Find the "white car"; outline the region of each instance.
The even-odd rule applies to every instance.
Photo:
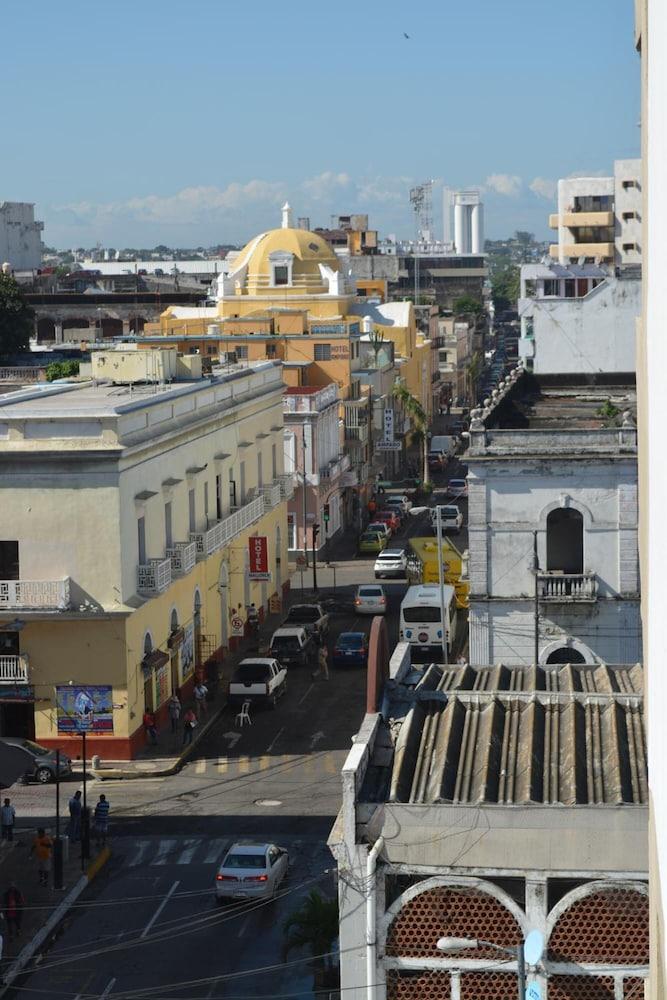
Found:
[[[447,487],[447,496],[455,498],[464,498],[468,496],[467,479],[458,479],[454,478],[449,480]]]
[[[378,554],[374,566],[374,571],[376,579],[384,577],[405,577],[407,570],[407,557],[404,549],[386,549]]]
[[[262,843],[236,842],[230,847],[221,864],[215,877],[215,890],[217,903],[221,903],[227,899],[255,899],[272,898],[288,872],[289,862],[288,851],[274,844]]]
[[[458,506],[454,505],[438,505],[441,513],[441,526],[443,532],[450,531],[459,531],[463,524],[463,516]],[[431,508],[431,518],[432,530],[437,533],[437,507]]]
[[[385,494],[382,498],[382,505],[385,509],[389,509],[394,506],[399,507],[404,514],[407,514],[413,506],[412,502],[407,495],[393,494]]]
[[[361,614],[382,615],[386,613],[387,607],[387,601],[384,589],[381,585],[375,585],[370,584],[358,586],[355,595],[355,610],[357,614]]]

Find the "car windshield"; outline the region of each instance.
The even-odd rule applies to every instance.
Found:
[[[360,634],[342,634],[339,638],[337,644],[339,648],[349,649],[362,648],[364,644],[365,637]]]
[[[451,488],[460,489],[465,488],[465,480],[452,479],[449,484]]]
[[[320,616],[319,609],[306,606],[295,606],[289,611],[288,618],[301,621],[317,621]]]
[[[378,559],[381,561],[394,561],[399,560],[403,557],[403,552],[385,551],[379,554]]]
[[[260,854],[255,855],[245,854],[229,854],[225,859],[223,863],[223,868],[240,869],[266,869],[266,859],[264,855]]]
[[[381,586],[360,586],[358,592],[360,596],[377,597],[382,596],[383,592]]]
[[[300,647],[297,637],[287,636],[275,636],[271,643],[271,649],[275,651],[289,652],[294,651],[299,651]]]
[[[37,744],[30,740],[27,739],[22,741],[21,746],[27,750],[38,756],[48,755],[49,750]]]
[[[459,512],[458,508],[454,506],[444,506],[440,508],[442,518],[443,517],[457,517]],[[434,516],[438,516],[435,513]]]
[[[235,676],[235,680],[239,681],[244,684],[259,682],[266,682],[269,671],[267,665],[257,663],[255,664],[251,663],[249,664],[242,664],[239,668]]]
[[[408,607],[403,609],[403,615],[404,621],[410,623],[425,622],[440,622],[441,618],[441,613],[439,608],[431,606],[418,606],[414,607]]]
[[[379,534],[383,533],[385,529],[385,525],[381,522],[375,522],[370,524],[368,528],[368,532],[374,532]]]
[[[374,532],[367,532],[362,535],[361,538],[362,541],[371,542],[376,542],[381,536],[381,532],[372,531]]]

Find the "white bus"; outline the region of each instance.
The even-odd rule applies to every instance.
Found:
[[[425,651],[442,652],[442,631],[440,587],[436,584],[421,584],[409,587],[401,604],[399,627],[399,640],[407,642]],[[454,586],[444,585],[445,626],[448,650],[451,654],[452,645],[455,637],[457,606]]]

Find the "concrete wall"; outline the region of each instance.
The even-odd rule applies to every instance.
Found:
[[[642,263],[642,217],[644,209],[642,204],[641,159],[616,160],[614,164],[615,208],[615,262],[621,265]],[[632,248],[626,249],[629,244],[634,244]],[[631,214],[632,218],[623,217]]]
[[[13,270],[35,270],[40,268],[42,263],[42,246],[41,233],[43,229],[43,223],[34,220],[34,204],[18,202],[0,202],[0,265],[5,262],[9,262]]]

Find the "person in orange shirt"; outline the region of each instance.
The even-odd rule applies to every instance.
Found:
[[[51,869],[51,862],[53,846],[53,841],[45,832],[44,828],[38,828],[37,835],[34,840],[30,852],[31,855],[35,854],[37,861],[37,867],[40,885],[48,885],[49,874]]]

